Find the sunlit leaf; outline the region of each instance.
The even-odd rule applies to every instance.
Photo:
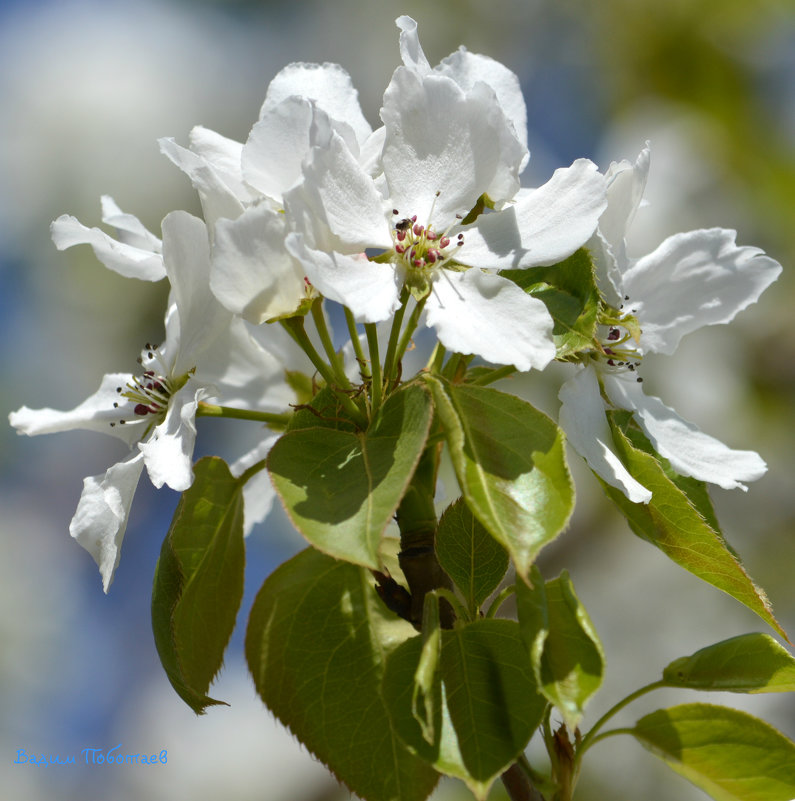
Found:
[[[502,545],[494,539],[477,519],[463,500],[459,499],[447,508],[440,518],[436,535],[436,550],[439,562],[464,596],[470,613],[474,616],[481,605],[500,584],[509,566],[509,557]]]
[[[382,671],[388,654],[416,631],[411,626],[388,611],[374,591],[368,570],[337,560],[309,548],[279,567],[264,583],[252,607],[246,638],[246,656],[258,693],[275,716],[352,791],[368,801],[421,801],[431,793],[439,775],[402,745],[388,716],[381,693]],[[406,686],[410,710],[411,680]]]
[[[162,548],[155,575],[152,600],[152,621],[156,647],[166,673],[175,690],[198,715],[206,706],[222,703],[205,695],[223,662],[223,654],[232,632],[243,594],[244,562],[242,484],[232,476],[223,460],[216,457],[205,457],[196,464],[194,483],[181,497]]]
[[[523,635],[530,648],[531,659],[540,691],[560,710],[567,726],[573,731],[581,720],[586,704],[601,685],[604,671],[604,656],[600,640],[584,607],[577,597],[569,577],[565,571],[556,579],[543,583],[536,569],[531,574],[532,588],[521,580],[517,582],[517,605],[519,620]]]
[[[658,455],[654,455],[650,444],[641,432],[631,426],[629,414],[610,412],[609,417],[615,445],[625,465],[634,478],[654,493],[649,504],[631,503],[619,490],[603,484],[605,491],[625,515],[633,532],[662,551],[674,562],[705,581],[735,598],[753,611],[785,638],[786,634],[774,616],[769,601],[761,588],[757,587],[743,567],[737,555],[726,543],[720,531],[713,528],[716,520],[696,482],[692,500],[686,492],[694,490],[692,478],[675,482],[670,476],[671,468]]]
[[[795,692],[795,660],[788,651],[769,635],[758,633],[752,633],[731,638],[704,648],[689,656],[680,658],[669,664],[663,671],[663,679],[667,685],[704,690],[714,690],[749,693],[782,692]]]
[[[524,400],[488,387],[453,384],[435,377],[428,377],[438,416],[443,426],[460,487],[467,504],[491,535],[506,547],[520,575],[526,576],[535,557],[542,547],[556,537],[565,526],[573,509],[574,491],[565,458],[562,432],[550,419]]]
[[[492,783],[517,757],[525,747],[542,718],[546,703],[544,698],[538,693],[526,649],[517,624],[513,621],[487,618],[443,633],[442,650],[433,690],[435,697],[434,742],[427,742],[420,725],[411,713],[411,681],[419,663],[422,645],[420,636],[407,641],[390,656],[384,678],[384,698],[397,731],[410,748],[441,772],[462,779],[479,799],[485,798]]]
[[[513,281],[530,294],[544,302],[554,322],[553,335],[557,350],[557,358],[565,358],[579,351],[592,349],[599,308],[599,293],[596,285],[593,263],[589,252],[583,247],[563,261],[553,266],[501,271],[501,275]]]
[[[375,569],[379,567],[379,544],[384,530],[394,515],[424,448],[432,416],[432,406],[429,394],[423,387],[412,385],[390,396],[382,408],[380,414],[367,431],[359,432],[319,426],[290,430],[275,443],[268,456],[268,467],[275,487],[293,523],[314,546],[330,555]]]
[[[640,719],[631,732],[642,745],[664,761],[674,770],[718,801],[792,801],[795,797],[795,744],[768,724],[744,712],[724,707],[704,704],[687,704],[654,712]]]

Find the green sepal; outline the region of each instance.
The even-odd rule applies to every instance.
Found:
[[[519,574],[525,578],[535,557],[544,545],[552,541],[565,527],[573,510],[574,490],[565,457],[563,433],[553,421],[524,400],[488,387],[453,384],[440,377],[426,375],[425,379],[433,394],[437,416],[443,427],[462,494],[471,510],[493,537],[507,549]]]
[[[538,692],[518,625],[515,621],[488,618],[442,632],[442,648],[434,683],[434,742],[428,742],[412,712],[412,680],[422,655],[422,637],[415,637],[405,642],[389,656],[383,682],[384,698],[395,728],[408,747],[440,772],[462,779],[478,799],[485,799],[493,782],[523,751],[543,717],[547,702]]]
[[[352,431],[344,419],[325,414],[317,420],[324,424],[303,428],[309,412],[303,410],[295,415],[290,430],[275,443],[268,456],[268,468],[275,488],[292,522],[311,544],[329,555],[374,569],[380,567],[379,548],[382,534],[394,515],[423,451],[432,419],[432,400],[424,387],[415,384],[407,386],[389,397],[366,432]],[[345,429],[333,427],[344,424]]]
[[[602,482],[605,492],[616,504],[626,517],[632,531],[640,538],[656,546],[674,562],[703,580],[733,597],[754,612],[788,641],[787,635],[773,614],[771,606],[763,590],[755,585],[733,550],[727,544],[719,528],[706,490],[701,482],[676,475],[664,458],[656,454],[645,435],[634,425],[628,412],[609,412],[608,416],[616,451],[632,476],[653,494],[648,504],[630,502],[621,491]]]
[[[224,652],[232,633],[243,593],[245,551],[243,537],[243,510],[242,483],[233,477],[224,461],[216,457],[205,457],[195,464],[193,484],[181,497],[162,547],[154,578],[151,612],[154,637],[159,657],[171,684],[183,700],[199,715],[209,705],[225,703],[206,696],[210,685],[222,665]]]
[[[725,691],[746,693],[795,692],[795,659],[788,651],[769,635],[758,633],[752,633],[734,637],[706,647],[689,656],[674,660],[663,671],[663,681],[668,686],[704,690]]]
[[[795,744],[767,723],[744,712],[726,707],[704,704],[688,704],[656,711],[640,719],[629,732],[647,749],[664,761],[667,765],[718,801],[791,801],[795,796]]]
[[[569,359],[579,352],[593,350],[600,305],[600,295],[597,287],[593,262],[590,252],[585,248],[580,248],[565,260],[553,266],[531,268],[523,270],[502,270],[500,275],[514,282],[526,292],[544,302],[554,322],[553,337],[557,350],[556,359]]]
[[[544,583],[535,565],[530,576],[532,587],[520,579],[516,586],[518,620],[524,637],[530,651],[531,660],[540,692],[559,709],[567,726],[573,731],[577,728],[588,702],[602,684],[605,660],[601,642],[584,607],[577,597],[567,572],[563,571],[559,577]]]
[[[473,514],[461,497],[446,509],[439,520],[435,540],[436,553],[441,566],[457,586],[464,598],[471,617],[475,618],[484,601],[495,591],[506,574],[509,564],[509,556],[503,546],[493,538]]]
[[[245,641],[246,658],[258,693],[272,713],[350,790],[368,801],[424,801],[438,781],[438,774],[406,748],[397,735],[382,699],[381,684],[385,661],[398,645],[416,633],[412,626],[389,612],[375,593],[368,570],[340,561],[308,548],[280,566],[266,579],[252,606]],[[404,687],[411,696],[411,676]]]

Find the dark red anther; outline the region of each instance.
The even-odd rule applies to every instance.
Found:
[[[620,332],[618,328],[611,328],[607,337],[609,341],[614,341],[620,339]]]
[[[613,359],[608,359],[607,362],[608,365],[613,366],[615,364]]]
[[[406,231],[404,230],[398,230],[396,234],[396,238],[400,241],[404,240],[406,236]]]
[[[450,241],[448,237],[442,237],[442,238],[439,243],[441,248],[446,248],[450,243]]]
[[[140,403],[134,407],[134,413],[140,416],[144,416],[150,413],[149,407],[144,404]]]
[[[419,224],[415,224],[412,230],[416,236],[421,236],[424,230],[423,226]]]

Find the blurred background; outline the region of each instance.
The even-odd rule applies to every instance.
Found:
[[[405,12],[419,21],[422,44],[433,65],[461,45],[501,60],[519,75],[527,102],[532,158],[523,181],[535,186],[579,156],[591,157],[604,169],[615,159],[633,159],[648,139],[653,150],[648,202],[632,229],[631,252],[641,256],[675,231],[715,226],[738,229],[738,244],[759,246],[784,265],[784,274],[759,302],[730,325],[689,335],[674,357],[649,358],[644,374],[649,391],[733,447],[758,449],[771,470],[746,493],[713,492],[723,529],[755,580],[767,590],[784,629],[795,633],[795,314],[795,17],[790,0],[601,0],[493,0],[270,2],[266,0],[0,0],[0,404],[3,416],[20,406],[71,408],[93,392],[104,372],[132,369],[142,343],[160,337],[166,289],[121,278],[102,267],[86,246],[58,254],[49,238],[48,223],[63,212],[97,226],[103,192],[158,233],[161,218],[175,207],[199,212],[188,180],[158,152],[156,138],[173,135],[182,145],[196,123],[244,141],[272,76],[289,61],[339,62],[351,73],[370,124],[377,125],[381,94],[399,61],[395,17]],[[160,667],[150,632],[149,604],[154,567],[177,496],[141,480],[114,584],[105,597],[94,562],[67,534],[84,476],[98,474],[124,455],[118,441],[82,432],[25,439],[0,426],[0,786],[8,800],[225,798],[229,801],[330,801],[349,797],[271,717],[255,696],[242,659],[242,623],[235,634],[213,696],[231,702],[198,719],[175,695]],[[572,454],[579,501],[571,528],[542,555],[541,570],[550,578],[566,567],[604,642],[608,665],[604,686],[590,708],[585,728],[624,694],[655,679],[668,661],[723,638],[765,628],[751,613],[672,564],[634,536]],[[577,799],[686,801],[705,797],[627,738],[611,738],[586,760]],[[247,587],[241,622],[266,574],[302,546],[277,509],[248,539]],[[634,704],[619,721],[629,724],[650,709],[692,700],[724,702],[758,714],[795,739],[795,702],[786,696],[708,697],[665,691]],[[168,764],[152,768],[13,765],[18,752],[75,755],[85,748],[109,749],[120,743],[124,753],[168,751]],[[556,414],[559,372],[504,386],[528,394],[544,410]],[[223,435],[216,422],[200,421],[200,452],[213,452]],[[460,784],[442,783],[434,799],[467,798]]]

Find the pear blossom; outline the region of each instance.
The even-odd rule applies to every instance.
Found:
[[[634,162],[613,163],[608,171],[608,204],[591,245],[601,290],[614,312],[614,319],[602,328],[600,345],[581,369],[560,388],[560,424],[574,448],[606,483],[621,490],[631,501],[647,503],[652,494],[631,476],[614,452],[605,413],[606,406],[630,411],[657,451],[679,473],[729,489],[748,489],[743,482],[757,480],[767,470],[764,461],[754,451],[734,450],[686,421],[658,398],[644,394],[640,375],[643,357],[649,353],[672,354],[683,336],[703,326],[727,323],[756,300],[781,272],[781,266],[757,248],[736,245],[736,231],[716,228],[679,233],[666,239],[651,253],[635,260],[627,255],[625,233],[640,205],[649,166],[648,145]]]
[[[284,366],[252,337],[244,321],[225,310],[209,291],[209,243],[204,222],[179,210],[163,219],[163,261],[171,286],[163,345],[146,344],[139,360],[141,368],[137,374],[113,373],[104,376],[97,391],[72,411],[22,408],[10,414],[10,421],[20,434],[35,435],[78,429],[93,430],[113,435],[125,442],[132,452],[101,475],[86,477],[77,510],[70,524],[70,534],[93,556],[99,567],[104,590],[108,590],[120,558],[120,551],[135,490],[144,467],[156,488],[165,485],[184,492],[193,482],[192,458],[196,435],[195,418],[200,401],[222,398],[224,403],[269,411],[282,411],[294,397],[284,381]],[[240,473],[253,462],[248,455],[236,466]],[[253,453],[261,453],[268,436],[254,446]]]
[[[256,324],[295,312],[304,302],[318,296],[305,279],[303,268],[284,246],[291,223],[284,213],[283,194],[302,178],[301,165],[310,147],[310,132],[317,127],[336,130],[358,156],[373,133],[359,106],[358,95],[348,74],[338,65],[293,63],[279,72],[270,83],[258,117],[244,145],[200,126],[191,131],[189,149],[183,148],[172,139],[160,139],[161,151],[188,174],[199,193],[213,244],[210,286],[223,306]]]
[[[425,302],[425,320],[445,347],[524,370],[544,367],[555,355],[551,317],[543,303],[494,271],[553,264],[565,258],[589,239],[606,204],[604,178],[585,158],[557,172],[547,184],[535,190],[520,191],[519,174],[527,161],[524,105],[516,78],[504,66],[462,50],[432,70],[420,47],[413,19],[400,17],[402,66],[397,68],[386,91],[381,114],[384,124],[379,173],[361,162],[344,137],[332,128],[313,129],[313,146],[302,164],[303,179],[285,194],[285,207],[297,229],[286,237],[288,250],[301,261],[311,284],[326,297],[348,306],[359,321],[378,322],[388,318],[399,306],[403,286]],[[471,221],[468,216],[483,196],[495,210]],[[367,259],[364,250],[379,251],[378,258]]]

